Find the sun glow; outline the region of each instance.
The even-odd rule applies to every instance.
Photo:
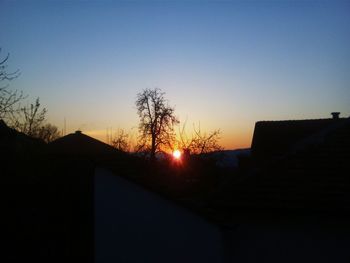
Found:
[[[181,152],[179,150],[175,150],[173,153],[173,155],[174,159],[179,160],[181,157]]]

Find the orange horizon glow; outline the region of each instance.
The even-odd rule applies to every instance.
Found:
[[[225,133],[224,134],[220,140],[219,143],[224,149],[225,150],[230,150],[246,148],[250,148],[251,144],[252,136],[252,131],[247,131],[245,132],[235,132],[234,134],[230,135],[229,135]],[[108,144],[110,144],[107,138],[106,134],[106,130],[82,130],[83,133],[96,139]],[[131,143],[132,146],[136,144],[136,140],[137,136],[133,135],[129,143]],[[170,153],[173,154],[172,150]],[[74,131],[71,132],[74,133]]]

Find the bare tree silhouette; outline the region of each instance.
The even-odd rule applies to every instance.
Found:
[[[129,135],[122,129],[118,129],[113,139],[112,140],[112,146],[119,150],[126,152],[129,152],[130,150],[130,146],[128,141]]]
[[[193,129],[194,133],[189,137],[186,133],[185,129],[186,125],[186,121],[179,132],[179,140],[178,144],[180,148],[191,153],[196,154],[202,154],[221,150],[223,149],[218,142],[220,138],[220,129],[214,130],[208,133],[202,131],[199,123],[197,128],[193,124]]]
[[[163,147],[171,148],[173,143],[175,140],[174,126],[179,122],[174,113],[174,107],[170,107],[164,96],[166,94],[156,87],[155,89],[146,89],[139,93],[137,95],[136,105],[138,114],[140,119],[139,129],[140,133],[139,144],[141,148],[150,150],[150,158],[154,161],[156,152],[160,150]]]
[[[39,138],[43,140],[47,143],[49,143],[61,137],[61,135],[58,129],[58,127],[49,123],[46,124],[40,127],[35,135],[35,137]]]
[[[21,91],[9,89],[9,81],[13,80],[19,76],[19,70],[12,72],[8,72],[7,69],[8,65],[7,64],[9,57],[8,53],[5,58],[0,61],[0,119],[7,121],[11,118],[13,114],[19,111],[19,107],[17,107],[18,103],[25,98],[25,97]],[[1,53],[1,47],[0,50]]]
[[[40,103],[39,98],[37,98],[34,104],[30,104],[29,106],[22,107],[18,113],[13,117],[12,122],[12,126],[19,131],[33,137],[37,137],[38,134],[40,129],[44,123],[46,116],[45,116],[47,112],[46,108],[40,109]]]
[[[8,54],[0,62],[0,119],[3,119],[11,127],[30,136],[40,138],[47,142],[54,140],[60,137],[60,134],[57,127],[51,124],[44,125],[47,111],[46,109],[40,109],[40,105],[39,98],[37,98],[34,104],[30,104],[30,106],[20,107],[20,102],[28,96],[24,96],[22,91],[14,90],[9,89],[9,82],[19,76],[20,74],[19,70],[8,72],[7,67],[8,67],[7,63],[10,55]]]

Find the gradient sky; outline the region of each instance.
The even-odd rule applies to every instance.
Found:
[[[171,105],[175,105],[177,116],[191,127],[193,123],[201,123],[202,130],[222,129],[222,144],[227,148],[249,147],[255,122],[261,120],[324,118],[329,117],[331,111],[341,111],[343,116],[350,116],[350,1],[163,1],[8,1],[0,0],[0,37],[1,57],[10,52],[9,69],[21,69],[21,77],[11,82],[11,88],[23,90],[33,101],[38,95],[42,103],[48,110],[49,121],[62,128],[64,117],[67,121],[67,133],[78,129],[104,140],[107,128],[123,128],[136,135],[138,119],[134,103],[137,93],[143,89],[157,87],[165,91]]]

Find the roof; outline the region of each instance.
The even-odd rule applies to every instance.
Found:
[[[11,134],[15,134],[16,131],[13,129],[7,126],[5,122],[1,119],[0,120],[0,135],[1,137],[5,136],[9,136]]]
[[[40,139],[31,137],[25,134],[7,126],[7,124],[2,120],[0,120],[0,151],[6,153],[18,153],[31,152],[39,150],[39,152],[46,143]]]
[[[113,147],[109,145],[91,137],[86,135],[79,131],[74,132],[76,133],[72,133],[58,139],[50,143],[49,144],[50,152],[57,154],[85,155],[108,155],[115,154],[120,152]]]
[[[277,121],[258,121],[255,125],[251,149],[252,149],[252,154],[255,159],[264,160],[283,155],[291,151],[297,146],[312,140],[311,138],[316,139],[322,139],[321,137],[329,131],[348,120],[348,118],[343,118],[333,119],[329,118],[327,119],[295,120]]]

